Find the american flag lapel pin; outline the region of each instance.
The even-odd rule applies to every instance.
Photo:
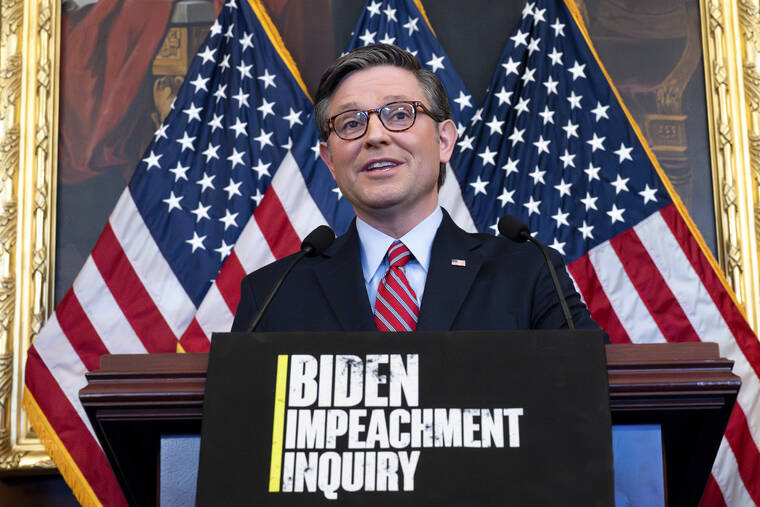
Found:
[[[452,259],[451,261],[451,265],[454,266],[462,267],[466,267],[466,261],[463,259]]]

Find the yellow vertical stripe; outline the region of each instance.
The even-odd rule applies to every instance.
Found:
[[[280,491],[282,455],[287,381],[288,355],[279,355],[277,363],[276,384],[274,411],[270,469],[269,492],[275,493]]]

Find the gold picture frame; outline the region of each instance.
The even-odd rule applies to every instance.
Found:
[[[0,4],[0,472],[40,471],[54,468],[21,408],[26,351],[52,310],[54,282],[59,72],[59,51],[61,4],[58,0],[3,0]],[[713,175],[718,261],[753,329],[757,330],[760,300],[757,236],[760,232],[760,70],[760,9],[757,1],[700,0],[701,21],[711,161]]]

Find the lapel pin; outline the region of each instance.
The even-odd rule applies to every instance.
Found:
[[[466,261],[463,259],[452,259],[451,261],[451,265],[454,266],[462,267],[466,267]]]

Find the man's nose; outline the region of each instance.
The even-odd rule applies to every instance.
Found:
[[[367,130],[365,137],[365,141],[372,144],[373,143],[382,142],[388,139],[388,131],[381,122],[379,115],[375,111],[369,112]]]

